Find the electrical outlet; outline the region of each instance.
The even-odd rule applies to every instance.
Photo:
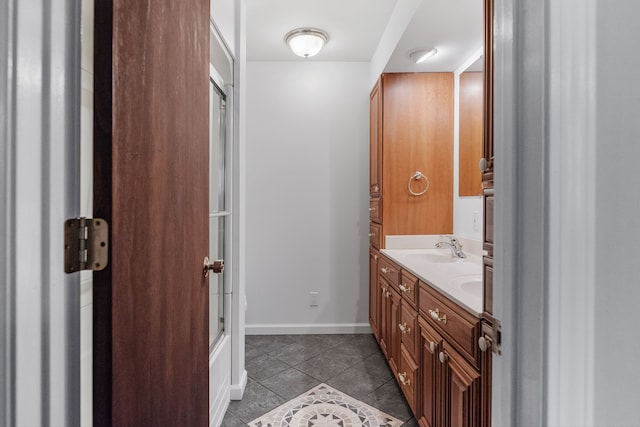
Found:
[[[318,305],[318,297],[319,293],[317,292],[310,292],[309,295],[309,306],[312,307],[317,307]]]
[[[479,217],[479,212],[477,211],[473,211],[473,231],[477,231],[476,232],[480,230]]]

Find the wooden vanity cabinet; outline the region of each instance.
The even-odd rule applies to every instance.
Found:
[[[370,94],[370,222],[380,224],[379,234],[375,243],[377,248],[384,248],[386,235],[431,234],[450,234],[453,230],[453,73],[387,73],[381,75]],[[409,187],[413,193],[420,193],[425,189],[424,194],[411,194]]]
[[[483,351],[477,342],[481,336],[489,343],[492,335],[490,324],[469,312],[379,252],[372,250],[370,254],[371,275],[377,283],[371,290],[372,295],[369,303],[378,307],[377,339],[395,377],[414,415],[421,427],[490,427],[491,365],[491,354],[490,343]],[[371,319],[372,326],[377,323]],[[369,310],[375,313],[375,307]]]

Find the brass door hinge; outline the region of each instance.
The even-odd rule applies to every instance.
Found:
[[[65,221],[65,251],[64,253],[65,273],[71,273],[83,270],[99,271],[105,269],[108,263],[108,247],[109,229],[108,224],[104,219],[96,218],[83,218],[69,219]]]

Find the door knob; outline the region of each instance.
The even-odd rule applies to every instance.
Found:
[[[224,260],[215,260],[211,263],[208,257],[205,257],[203,264],[203,273],[204,277],[208,277],[209,271],[213,271],[213,273],[218,274],[222,273],[224,270]]]

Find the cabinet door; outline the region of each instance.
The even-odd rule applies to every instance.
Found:
[[[454,349],[444,342],[443,349],[439,355],[439,361],[443,367],[443,381],[445,402],[444,407],[444,419],[449,421],[443,425],[450,427],[480,427],[481,380],[480,373],[473,367]]]
[[[398,327],[401,317],[400,303],[401,299],[399,294],[392,288],[389,291],[389,299],[390,321],[388,326],[389,328],[389,334],[388,349],[387,347],[389,363],[394,372],[397,372],[397,367],[399,362],[400,348],[400,333]]]
[[[438,360],[439,354],[442,349],[442,339],[438,333],[425,322],[421,318],[420,323],[420,343],[419,378],[420,388],[419,395],[421,399],[418,417],[419,423],[421,427],[435,427],[443,425],[438,419],[442,414],[441,399],[442,393],[438,392],[441,386],[441,366]]]
[[[382,176],[382,102],[382,95],[380,89],[380,80],[378,80],[370,95],[370,195],[373,197],[380,197],[382,186],[381,176]]]
[[[389,358],[388,346],[389,340],[389,329],[391,312],[390,301],[390,295],[389,286],[386,281],[378,276],[378,286],[379,290],[378,295],[380,299],[378,304],[379,310],[379,322],[378,326],[379,336],[379,343],[382,351],[385,357]]]
[[[379,341],[379,331],[378,327],[380,320],[380,302],[381,292],[378,285],[378,266],[379,252],[370,246],[369,257],[370,270],[369,277],[369,320],[372,331],[377,340]]]

